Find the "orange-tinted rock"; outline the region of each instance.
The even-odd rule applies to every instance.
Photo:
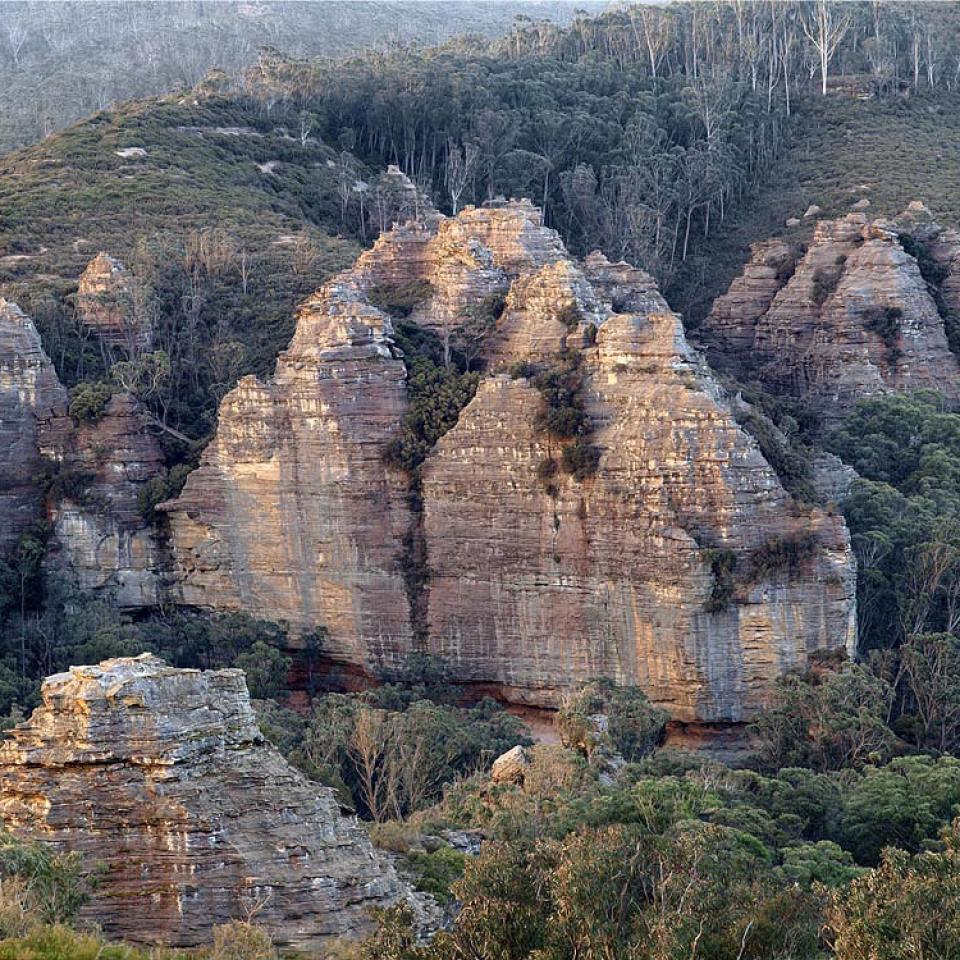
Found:
[[[152,335],[149,325],[137,308],[134,280],[121,262],[101,251],[89,264],[80,278],[76,301],[81,322],[96,334],[104,344],[122,349],[132,356],[149,347]]]
[[[106,661],[48,678],[42,686],[42,705],[0,742],[0,822],[15,835],[81,852],[88,867],[102,871],[91,902],[82,909],[81,918],[98,923],[110,936],[153,945],[191,946],[211,941],[213,926],[256,913],[256,920],[278,944],[304,951],[321,951],[330,939],[367,933],[372,925],[371,908],[390,905],[408,894],[391,866],[375,852],[356,819],[341,816],[331,789],[310,782],[288,765],[259,732],[241,670],[177,670],[150,655]]]
[[[556,706],[563,689],[601,675],[638,685],[679,720],[741,720],[757,712],[777,675],[804,663],[811,651],[854,645],[854,573],[843,519],[793,505],[751,439],[741,431],[703,363],[685,342],[678,318],[669,312],[645,315],[614,314],[600,328],[596,347],[585,351],[587,407],[597,428],[591,439],[603,452],[596,475],[580,482],[560,472],[547,485],[538,475],[538,466],[561,451],[535,425],[540,396],[524,379],[488,378],[424,467],[425,530],[430,565],[429,614],[431,649],[450,660],[461,680],[499,684],[510,699]],[[753,575],[752,557],[776,541],[799,542],[810,536],[816,544],[800,566]],[[730,550],[737,558],[736,592],[725,609],[710,611],[715,582],[710,550]]]
[[[404,660],[412,642],[408,604],[399,557],[410,523],[405,476],[383,465],[384,448],[393,436],[406,407],[404,365],[389,353],[390,321],[363,300],[343,278],[332,281],[302,307],[292,344],[279,358],[275,374],[267,383],[248,375],[221,402],[217,432],[179,498],[160,506],[169,516],[174,552],[175,597],[184,603],[213,608],[243,609],[264,618],[287,621],[302,631],[322,623],[329,630],[329,656],[370,670]]]
[[[641,686],[680,720],[742,720],[758,711],[773,679],[819,650],[853,648],[854,567],[843,519],[794,505],[754,443],[738,426],[724,395],[647,273],[594,254],[576,265],[530,204],[514,201],[396,229],[308,303],[272,381],[246,380],[222,403],[217,436],[179,499],[168,504],[179,599],[189,604],[243,609],[307,629],[319,623],[330,629],[332,657],[367,670],[397,664],[416,645],[449,658],[457,681],[496,686],[514,701],[556,706],[565,689],[602,674]],[[404,370],[390,350],[391,324],[365,300],[374,286],[429,281],[434,293],[411,318],[442,333],[468,307],[502,291],[507,303],[485,349],[490,371],[452,429],[441,439],[422,467],[422,527],[405,499],[404,478],[383,465],[382,454],[406,410]],[[542,397],[530,382],[500,372],[518,360],[546,365],[562,352],[581,356],[582,398],[600,460],[594,476],[544,475],[543,462],[562,459],[562,445],[539,428]],[[413,537],[426,548],[424,587],[400,568]],[[737,564],[730,582],[719,583],[715,558],[726,550]],[[418,621],[414,630],[404,588],[410,587]],[[760,561],[785,553],[795,558],[783,563]]]
[[[895,224],[883,220],[869,221],[859,212],[835,221],[819,221],[809,248],[785,284],[769,274],[765,251],[778,250],[775,243],[760,247],[746,271],[716,303],[704,326],[704,334],[711,346],[749,371],[774,391],[801,396],[816,404],[829,420],[842,416],[859,398],[887,390],[937,389],[952,401],[960,400],[960,364],[948,346],[943,317],[914,257],[903,251]]]

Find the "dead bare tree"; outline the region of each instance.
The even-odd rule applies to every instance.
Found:
[[[816,0],[816,3],[807,4],[804,8],[800,21],[801,28],[815,50],[819,60],[822,95],[827,95],[827,86],[828,68],[836,50],[851,24],[851,16],[847,14],[837,15],[833,9],[834,5],[826,0]]]

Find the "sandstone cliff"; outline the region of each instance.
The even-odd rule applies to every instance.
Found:
[[[396,228],[305,305],[294,339],[267,384],[248,378],[222,403],[218,434],[180,498],[167,504],[180,600],[209,607],[239,607],[306,628],[327,626],[330,658],[369,670],[396,664],[416,646],[445,656],[462,682],[495,686],[511,699],[554,706],[569,686],[602,674],[639,685],[682,720],[742,720],[758,710],[772,679],[820,649],[851,647],[854,641],[854,571],[843,520],[793,503],[753,442],[735,423],[729,404],[646,273],[595,255],[575,264],[532,205],[517,200]],[[464,309],[497,293],[506,304],[484,347],[488,374],[474,397],[422,465],[422,483],[407,497],[408,478],[383,463],[383,454],[408,406],[403,363],[394,355],[391,321],[367,301],[379,287],[422,281],[428,294],[408,319],[441,335],[460,322]],[[558,440],[543,428],[541,379],[556,363],[568,364],[580,411],[579,440]],[[409,571],[411,541],[422,549],[415,577]],[[503,372],[520,362],[529,368],[515,380]]]
[[[77,667],[44,681],[41,706],[0,743],[0,821],[15,834],[83,852],[87,864],[104,869],[93,900],[82,912],[113,936],[151,944],[192,945],[209,941],[212,925],[249,914],[250,909],[278,944],[316,951],[330,938],[356,935],[370,928],[369,908],[392,904],[407,893],[390,866],[378,856],[357,821],[341,816],[331,790],[308,781],[288,765],[258,731],[241,670],[176,670],[149,654],[137,658],[106,661],[97,667]]]
[[[13,303],[0,298],[0,471],[0,556],[5,556],[30,524],[40,517],[40,495],[36,479],[43,469],[38,442],[39,419],[65,410],[67,396],[49,359],[43,351],[39,335],[31,320]]]
[[[279,358],[275,375],[267,384],[248,376],[221,403],[217,433],[178,499],[160,506],[169,516],[175,559],[176,597],[186,603],[215,608],[243,609],[271,619],[286,620],[304,631],[322,623],[330,631],[330,657],[370,669],[402,661],[410,650],[411,632],[405,587],[398,563],[401,542],[410,527],[406,478],[384,466],[383,453],[405,409],[404,365],[389,352],[390,320],[364,301],[345,277],[330,282],[301,309],[293,342]]]
[[[639,685],[677,720],[743,720],[759,709],[774,677],[805,662],[810,651],[854,644],[854,575],[843,519],[793,504],[751,440],[740,430],[701,360],[685,343],[678,316],[662,313],[611,314],[600,328],[595,347],[585,349],[587,411],[597,427],[590,440],[603,451],[596,475],[582,480],[556,470],[549,484],[542,480],[541,464],[560,457],[560,445],[537,428],[538,393],[525,379],[488,378],[424,468],[425,530],[431,576],[428,587],[431,649],[452,661],[457,676],[480,683],[496,682],[510,699],[554,706],[568,685],[600,675]],[[796,547],[807,555],[795,562],[785,555]],[[723,556],[733,569],[730,578],[717,563]]]
[[[860,398],[884,390],[937,389],[953,401],[960,399],[960,365],[948,345],[942,308],[938,308],[937,292],[921,273],[920,263],[901,244],[900,234],[913,228],[903,221],[870,220],[856,212],[838,220],[818,222],[808,249],[794,265],[790,251],[778,240],[755,246],[752,260],[724,296],[717,299],[702,332],[711,349],[743,371],[757,377],[773,391],[805,397],[830,420],[838,418]],[[937,228],[936,239],[943,238],[934,254],[951,264],[960,248]],[[960,281],[945,284],[948,299]]]
[[[161,560],[156,534],[141,513],[138,497],[146,482],[163,472],[163,457],[158,441],[146,428],[137,400],[126,394],[114,394],[97,422],[76,425],[67,415],[42,420],[38,440],[43,458],[57,469],[61,478],[73,478],[48,498],[48,514],[53,523],[52,562],[67,569],[84,589],[107,589],[121,607],[145,607],[158,603],[158,579]]]
[[[137,309],[134,281],[122,263],[102,251],[89,264],[80,278],[76,300],[78,313],[82,323],[97,335],[105,345],[120,348],[133,355],[149,347],[152,335],[149,325]]]

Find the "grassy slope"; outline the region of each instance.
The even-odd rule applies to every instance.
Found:
[[[803,220],[799,227],[786,228],[785,219],[802,216],[810,203],[821,206],[824,218],[843,215],[861,197],[870,198],[869,216],[895,215],[913,199],[923,200],[943,225],[955,225],[960,218],[960,192],[957,188],[960,151],[960,97],[939,96],[935,101],[922,98],[885,103],[833,96],[811,99],[796,113],[793,142],[756,196],[744,198],[728,221],[707,240],[698,242],[697,254],[668,295],[671,303],[693,327],[704,317],[713,299],[725,290],[749,257],[749,243],[776,236],[798,241],[809,241],[815,219]]]
[[[229,311],[231,323],[248,347],[243,370],[266,371],[292,332],[294,306],[333,272],[350,263],[359,251],[354,241],[335,237],[339,216],[333,151],[316,143],[302,146],[277,128],[276,119],[237,99],[166,99],[135,102],[97,116],[37,146],[0,159],[0,295],[13,298],[36,319],[52,357],[58,361],[58,336],[80,273],[100,249],[129,262],[149,248],[161,259],[177,255],[190,232],[219,227],[250,253],[249,293],[241,296],[239,274],[227,273],[212,293],[211,310]],[[124,159],[115,152],[132,146],[146,150],[146,157]],[[216,128],[250,128],[239,136],[217,132]],[[278,162],[272,173],[262,172],[257,165]],[[69,382],[75,374],[66,367],[61,373]],[[305,241],[312,255],[302,255]]]

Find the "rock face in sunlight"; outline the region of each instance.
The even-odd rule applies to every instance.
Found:
[[[753,441],[736,423],[727,400],[647,273],[596,254],[577,264],[529,201],[500,202],[397,227],[304,306],[293,341],[266,384],[248,377],[222,402],[217,436],[179,498],[162,506],[169,516],[178,599],[210,608],[238,608],[292,622],[303,632],[322,622],[329,630],[327,656],[369,672],[396,664],[415,648],[447,657],[458,681],[498,689],[507,699],[556,706],[566,689],[601,674],[638,685],[679,720],[739,721],[761,707],[772,680],[819,650],[850,648],[854,642],[854,569],[843,519],[792,501]],[[391,320],[369,302],[376,292],[415,281],[427,292],[407,320],[444,338],[455,334],[472,309],[497,301],[503,306],[481,347],[486,373],[474,398],[427,456],[417,482],[383,460],[408,405],[404,366],[397,356]],[[551,376],[573,408],[578,439],[547,421]],[[417,570],[410,574],[411,544],[419,545]]]
[[[89,264],[80,278],[77,295],[77,308],[81,322],[98,336],[106,346],[120,348],[132,354],[149,347],[152,334],[148,323],[137,310],[134,282],[121,262],[101,251]]]
[[[217,433],[178,499],[160,506],[169,516],[175,559],[176,597],[186,603],[216,608],[241,609],[307,629],[322,623],[329,630],[332,656],[368,669],[403,660],[412,648],[407,596],[397,557],[411,523],[405,476],[384,466],[383,454],[406,408],[404,363],[390,355],[390,320],[363,300],[357,287],[341,276],[323,288],[302,307],[292,344],[279,358],[274,378],[265,383],[248,376],[221,402]]]
[[[312,783],[290,767],[259,733],[241,670],[178,670],[149,655],[79,667],[45,680],[41,706],[0,743],[0,818],[15,835],[79,849],[89,865],[101,864],[105,880],[82,915],[102,925],[107,934],[144,943],[189,946],[208,940],[211,926],[256,910],[257,920],[278,944],[315,951],[331,938],[358,935],[370,928],[369,909],[394,903],[407,892],[391,868],[377,855],[357,821],[341,816],[331,790]]]
[[[39,420],[52,414],[66,412],[67,394],[58,379],[52,363],[42,349],[40,337],[32,321],[13,303],[0,298],[0,470],[0,557],[6,556],[18,539],[40,515],[41,497],[35,478],[43,469],[38,442]]]
[[[794,263],[794,255],[779,240],[755,245],[752,259],[724,296],[717,299],[704,327],[703,335],[713,350],[763,382],[772,391],[806,398],[831,421],[843,416],[860,398],[886,390],[936,389],[953,401],[960,399],[960,364],[948,346],[945,313],[959,314],[960,267],[954,267],[960,248],[960,235],[934,225],[922,204],[913,204],[896,220],[868,220],[863,213],[853,213],[836,221],[818,221],[808,250]],[[935,278],[922,273],[931,262],[937,265]],[[903,249],[906,241],[920,258]]]

